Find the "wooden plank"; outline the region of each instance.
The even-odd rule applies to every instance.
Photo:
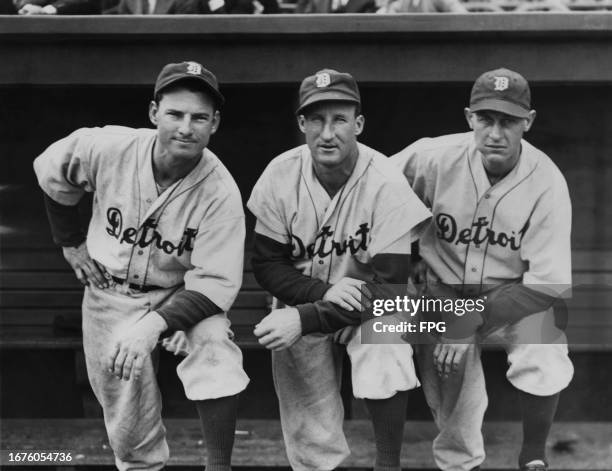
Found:
[[[82,290],[40,290],[34,289],[32,290],[2,290],[0,298],[0,308],[34,308],[39,307],[58,308],[80,306],[82,299]],[[572,299],[565,302],[569,313],[580,312],[586,309],[607,309],[612,313],[612,287],[590,288],[574,288]],[[239,309],[248,308],[259,308],[264,309],[269,306],[270,296],[263,290],[252,291],[241,290],[232,306]]]
[[[392,16],[382,15],[345,14],[340,17],[336,15],[317,15],[316,19],[308,15],[271,15],[259,18],[248,15],[217,15],[213,17],[193,15],[156,15],[152,17],[115,16],[109,17],[91,15],[80,17],[78,21],[63,17],[54,17],[49,21],[34,17],[16,21],[9,17],[0,17],[0,36],[5,40],[30,38],[39,40],[48,36],[53,39],[77,37],[92,37],[110,39],[117,37],[158,36],[168,39],[188,36],[213,37],[231,36],[246,40],[250,36],[262,37],[283,35],[289,38],[306,35],[317,37],[336,36],[349,34],[383,34],[408,36],[460,33],[475,35],[474,28],[478,25],[478,34],[515,32],[512,36],[535,34],[539,37],[550,35],[587,35],[594,32],[606,37],[612,34],[612,18],[584,14],[566,15],[552,12],[546,17],[538,18],[528,15],[490,15],[469,18],[462,15],[441,15],[429,14]]]
[[[0,18],[0,57],[6,66],[0,69],[0,84],[9,85],[31,84],[74,85],[150,85],[161,65],[175,59],[179,50],[181,56],[201,61],[215,71],[224,84],[268,83],[298,83],[306,75],[326,64],[334,64],[353,73],[363,83],[433,83],[472,82],[481,71],[497,67],[499,54],[503,55],[505,64],[520,64],[522,73],[534,83],[595,82],[609,83],[612,78],[612,63],[608,60],[612,30],[612,20],[606,15],[549,13],[545,15],[499,13],[483,15],[316,15],[268,15],[261,17],[232,15],[120,17],[82,17],[77,21],[59,16],[51,18]],[[104,68],[78,67],[87,64],[91,56],[105,64]],[[139,67],[133,67],[133,57],[138,57]]]
[[[3,290],[0,293],[0,308],[33,308],[41,306],[52,308],[72,307],[81,305],[83,294],[81,290]],[[269,304],[266,292],[262,291],[249,291],[243,290],[239,292],[233,306],[236,308],[266,308]]]
[[[46,247],[40,247],[14,248],[10,250],[3,249],[0,265],[0,270],[11,271],[29,271],[34,272],[47,270],[58,271],[67,271],[67,264],[58,248],[50,245]],[[573,250],[572,255],[572,267],[575,274],[579,273],[588,276],[592,274],[604,274],[608,276],[612,275],[612,250]],[[251,273],[250,263],[251,253],[247,250],[245,254],[245,272]],[[574,284],[580,284],[575,279]]]
[[[1,440],[3,444],[2,465],[7,464],[7,450],[61,450],[70,451],[73,458],[71,465],[113,465],[113,459],[102,421],[91,419],[67,419],[45,420],[11,419],[2,421]],[[612,423],[598,422],[554,423],[547,445],[551,469],[558,470],[609,470],[612,463]],[[279,422],[268,420],[239,420],[232,462],[233,466],[266,467],[287,467],[288,463],[285,455]],[[198,421],[186,419],[171,419],[165,421],[171,453],[169,466],[194,466],[203,465],[206,453]],[[489,422],[484,425],[483,432],[488,456],[484,464],[485,469],[516,469],[516,454],[508,450],[519,450],[521,435],[521,424],[513,422]],[[402,469],[430,469],[435,468],[431,455],[431,442],[436,433],[433,422],[406,422],[401,459]],[[341,467],[371,468],[374,456],[374,442],[371,424],[364,420],[345,421],[345,431],[352,454],[342,463]],[[563,451],[556,451],[555,445],[564,444]]]
[[[43,308],[25,309],[13,308],[0,310],[0,326],[21,326],[52,325],[60,317],[64,319],[63,325],[74,326],[79,326],[81,311],[77,306],[72,308],[58,309]],[[270,311],[265,308],[231,308],[228,315],[233,324],[238,325],[254,325]]]
[[[27,350],[64,350],[81,349],[82,345],[82,336],[80,330],[60,332],[48,326],[4,326],[0,331],[0,349],[5,349],[16,350],[20,349]],[[263,349],[253,334],[253,325],[235,325],[231,327],[234,334],[234,340],[242,349]]]
[[[50,246],[46,247],[33,248],[29,247],[25,248],[14,248],[10,250],[3,250],[0,262],[0,270],[11,271],[65,271],[68,263],[64,260],[60,248]],[[251,252],[245,252],[244,268],[245,272],[251,272],[250,265]]]
[[[612,251],[608,250],[574,250],[572,253],[572,268],[574,272],[612,272]]]
[[[67,268],[65,270],[59,271],[42,271],[38,270],[28,271],[0,271],[0,288],[7,290],[32,289],[33,288],[47,290],[81,289],[81,285],[76,278],[72,271]],[[243,273],[243,281],[241,289],[250,291],[255,290],[262,290],[251,271]]]

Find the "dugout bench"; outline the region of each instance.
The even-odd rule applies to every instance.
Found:
[[[79,403],[71,418],[36,416],[5,418],[0,421],[0,448],[4,450],[70,450],[73,461],[63,465],[80,466],[112,466],[113,460],[100,415],[101,411],[90,390],[85,371],[80,329],[82,288],[63,258],[60,250],[52,244],[40,202],[33,202],[28,212],[38,215],[4,227],[0,281],[0,353],[4,370],[8,361],[17,362],[36,352],[51,356],[59,354],[64,370],[63,381],[57,381],[57,388],[64,388],[66,401]],[[549,453],[556,470],[609,470],[607,463],[612,463],[612,452],[606,444],[612,442],[612,427],[609,422],[557,422],[551,432]],[[279,421],[275,418],[238,420],[233,466],[258,467],[287,467]],[[252,334],[253,327],[268,311],[269,295],[259,287],[252,274],[247,250],[242,290],[229,313],[238,344],[243,350],[246,362],[251,354],[267,355]],[[362,402],[351,399],[350,387],[343,391],[347,413],[346,432],[353,453],[343,466],[349,468],[369,468],[374,456],[372,431]],[[168,438],[172,452],[169,466],[196,466],[203,463],[205,453],[197,419],[171,418],[165,420],[169,431]],[[611,325],[603,316],[610,295],[596,290],[597,295],[584,297],[590,302],[579,307],[584,312],[570,328],[569,336],[585,343],[572,346],[574,351],[597,350],[605,352],[610,347],[603,344],[593,345],[592,332],[608,336]],[[514,456],[508,453],[508,443],[520,444],[520,425],[517,421],[487,421],[484,429],[488,454],[487,469],[514,469]],[[430,448],[436,429],[430,420],[409,420],[406,425],[402,464],[406,469],[429,469],[433,467]],[[601,254],[590,252],[574,252],[574,276],[577,285],[609,282],[612,277],[612,264],[601,265]],[[12,194],[10,201],[31,190],[16,186],[2,187],[1,195]],[[11,465],[8,454],[2,453],[2,464]],[[254,382],[258,380],[256,371],[250,373]],[[37,384],[37,378],[31,378],[30,384]],[[259,393],[251,392],[251,399]],[[29,246],[21,245],[26,239]]]

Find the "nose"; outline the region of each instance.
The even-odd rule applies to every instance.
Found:
[[[192,131],[191,122],[191,121],[190,117],[186,116],[180,121],[178,131],[181,135],[190,135]]]
[[[499,123],[495,122],[491,127],[490,134],[489,132],[489,137],[492,139],[497,140],[501,139],[502,135],[502,131],[501,126]]]
[[[330,122],[325,122],[321,131],[321,138],[325,140],[331,140],[334,136],[334,131],[333,126]]]

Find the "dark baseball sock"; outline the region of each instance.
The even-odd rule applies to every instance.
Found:
[[[238,403],[238,395],[234,395],[215,399],[195,401],[200,418],[204,437],[207,449],[206,471],[227,471],[231,470],[231,458],[235,434],[236,419]]]
[[[551,396],[535,396],[519,390],[523,425],[523,443],[519,458],[519,467],[534,460],[545,460],[545,450],[546,442],[555,414],[560,394],[558,393]]]
[[[374,471],[400,471],[400,456],[408,396],[408,391],[399,391],[393,396],[387,399],[377,400],[365,399],[365,402],[371,416],[374,429],[376,448],[376,455]]]

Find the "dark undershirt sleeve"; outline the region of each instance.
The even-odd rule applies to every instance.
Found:
[[[520,283],[506,285],[496,290],[488,297],[485,310],[487,327],[514,323],[532,314],[544,311],[553,305],[557,298],[532,289]]]
[[[57,14],[64,15],[77,15],[100,14],[100,9],[99,2],[95,0],[57,0],[51,4],[57,9]]]
[[[290,244],[283,244],[255,232],[254,239],[254,251],[251,262],[255,278],[261,286],[282,302],[290,306],[318,301],[322,299],[324,295],[332,285],[305,275],[295,268],[290,258],[291,248]]]
[[[56,244],[63,247],[75,247],[80,245],[86,238],[85,234],[81,227],[78,205],[72,206],[63,205],[55,201],[44,193],[44,202],[49,221],[53,239]]]
[[[296,305],[301,318],[303,335],[316,332],[331,333],[349,325],[358,325],[362,323],[362,313],[358,311],[347,311],[328,301],[317,301],[312,303]],[[396,294],[389,291],[393,289],[392,285],[404,287],[407,282],[410,269],[411,258],[410,254],[380,254],[373,257],[374,283],[364,283],[367,290],[374,298],[383,298]]]
[[[186,330],[195,325],[202,320],[223,311],[206,296],[198,292],[190,290],[186,290],[178,293],[174,296],[164,305],[155,311],[166,321],[168,326],[167,330],[162,334],[162,338],[168,336],[179,330]]]

